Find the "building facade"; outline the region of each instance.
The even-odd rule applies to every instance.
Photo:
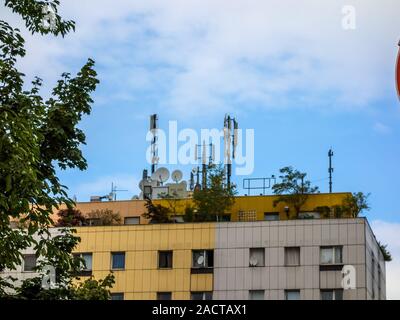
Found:
[[[77,227],[81,241],[75,252],[85,259],[87,268],[82,274],[84,278],[91,275],[100,280],[112,271],[116,281],[112,291],[114,299],[172,299],[176,300],[197,299],[265,299],[272,300],[295,299],[309,300],[322,299],[385,299],[385,263],[378,244],[365,218],[332,219],[313,219],[280,221],[220,222],[214,223],[189,223]],[[27,277],[32,276],[30,252],[26,252],[28,269],[25,261],[19,272],[13,272],[12,276]],[[342,271],[344,266],[351,271],[344,285]]]
[[[276,203],[279,196],[275,195],[260,195],[256,196],[235,196],[235,201],[230,211],[223,216],[219,217],[220,221],[252,221],[275,220],[286,220],[294,216],[294,209],[282,202]],[[123,224],[146,224],[149,222],[142,216],[146,211],[145,200],[123,200],[121,201],[103,201],[81,202],[76,202],[76,208],[86,215],[92,211],[99,210],[111,210],[116,213],[120,214]],[[318,209],[322,207],[327,207],[331,208],[338,205],[342,205],[345,198],[352,194],[344,192],[342,193],[320,193],[308,195],[306,202],[302,206],[301,216],[309,214],[313,215],[318,214]],[[160,204],[167,207],[173,207],[173,218],[176,218],[178,222],[183,222],[182,217],[187,206],[193,206],[193,198],[167,200],[163,199],[153,200],[153,204]],[[58,220],[56,209],[52,217],[54,221]]]

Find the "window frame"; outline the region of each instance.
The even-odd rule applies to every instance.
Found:
[[[88,276],[92,274],[93,268],[93,253],[91,252],[80,252],[78,253],[73,253],[73,257],[83,259],[85,262],[85,267],[80,269],[78,272],[78,275],[83,276]],[[83,256],[85,255],[90,255],[91,257],[91,266],[89,269],[86,265],[86,261]]]
[[[320,300],[329,301],[338,300],[343,300],[343,289],[339,289],[335,288],[336,289],[320,289]],[[332,292],[332,299],[322,299],[322,294],[325,292]],[[341,299],[338,299],[338,293],[340,292]]]
[[[172,300],[172,292],[163,291],[161,292],[157,292],[156,294],[157,296],[156,295],[156,300],[161,301],[165,301]],[[160,299],[161,294],[162,295],[169,295],[169,299]]]
[[[285,292],[285,300],[301,300],[301,290],[299,289],[286,289]],[[298,299],[288,299],[288,294],[290,294],[291,293],[298,293]]]
[[[261,267],[265,267],[265,248],[255,247],[251,248],[249,248],[249,267],[254,268]],[[257,256],[257,252],[262,252],[262,261],[261,263],[254,266],[252,266],[250,262],[252,257],[252,250]]]
[[[320,265],[326,266],[333,265],[343,265],[343,246],[320,246]],[[326,263],[322,262],[322,250],[332,249],[332,253],[331,257],[333,262],[331,263]],[[339,248],[340,254],[340,262],[337,262],[336,259],[336,252]]]
[[[214,265],[214,250],[212,249],[193,249],[192,252],[192,258],[191,256],[192,261],[191,272],[192,274],[203,273],[213,273]],[[197,252],[203,252],[205,257],[204,265],[202,266],[196,266],[195,263],[194,258],[194,254]]]
[[[38,256],[37,258],[36,254],[23,254],[23,259],[22,272],[27,273],[33,273],[37,271],[35,269],[37,265]],[[34,262],[35,260],[34,266],[28,270],[24,269],[26,268],[26,264],[25,259],[28,257],[33,257],[35,258]]]
[[[111,270],[115,271],[124,270],[125,270],[126,266],[126,253],[121,251],[117,251],[115,252],[111,252]],[[114,255],[118,255],[119,254],[123,254],[124,260],[124,264],[122,268],[114,268],[114,264],[113,261],[114,263],[113,257],[114,259]]]
[[[159,250],[158,253],[158,269],[166,269],[166,270],[174,268],[173,267],[173,250]],[[170,262],[170,266],[166,266],[164,267],[160,265],[161,259],[160,259],[162,254],[169,254],[171,255]],[[166,261],[168,262],[168,257]]]
[[[212,300],[213,296],[212,291],[191,291],[190,294],[190,300],[199,301],[203,300],[206,301]],[[192,296],[196,294],[201,294],[202,296],[202,298],[200,299],[194,299]],[[209,299],[207,299],[207,295],[209,295]]]
[[[124,293],[122,292],[114,292],[116,293],[111,293],[111,300],[116,301],[118,301],[125,300]],[[117,296],[122,297],[122,299],[113,299],[113,295],[114,297]]]
[[[301,264],[301,247],[299,246],[287,246],[289,247],[284,247],[284,263],[286,267],[293,267],[300,266]],[[287,259],[288,253],[286,253],[290,250],[292,250],[295,249],[298,251],[298,261],[296,264],[292,264],[288,263],[288,257]]]
[[[248,299],[251,300],[265,300],[265,290],[261,289],[257,289],[253,290],[249,290],[248,295]],[[262,293],[262,299],[252,299],[252,294],[256,294],[254,293]]]
[[[140,216],[126,216],[128,217],[124,217],[124,225],[140,225]],[[134,219],[136,220],[137,218],[138,223],[126,223],[127,219],[128,220],[130,219]]]
[[[279,212],[264,212],[264,216],[263,221],[270,221],[268,222],[275,221],[280,221],[280,216]],[[265,218],[269,216],[270,217],[277,217],[277,219],[267,219]]]

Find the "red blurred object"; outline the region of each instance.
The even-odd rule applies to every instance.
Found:
[[[399,99],[400,99],[400,48],[399,50],[397,59],[396,68],[396,83],[397,91]],[[399,45],[400,47],[400,43],[399,41]]]

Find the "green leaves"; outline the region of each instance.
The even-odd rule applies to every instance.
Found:
[[[60,34],[64,37],[68,32],[75,30],[75,21],[64,21],[58,14],[58,7],[60,4],[59,0],[49,1],[21,0],[5,0],[5,5],[15,13],[19,14],[24,19],[27,29],[32,32],[32,34],[36,33],[45,34],[52,34],[56,36]],[[45,22],[50,18],[54,18],[54,27],[46,27]]]
[[[218,217],[222,216],[234,205],[234,197],[236,193],[236,189],[234,185],[229,188],[224,184],[225,178],[225,172],[223,166],[211,166],[207,172],[207,186],[200,190],[196,190],[193,195],[193,198],[196,212],[193,217],[195,221],[214,221],[218,220]]]
[[[66,187],[61,184],[56,174],[56,168],[77,168],[83,170],[87,165],[80,149],[81,144],[85,144],[85,135],[77,126],[83,115],[90,114],[92,102],[91,93],[95,90],[98,82],[93,60],[89,59],[75,77],[65,72],[52,91],[52,97],[46,101],[39,95],[43,80],[35,78],[29,90],[24,90],[24,74],[18,71],[16,62],[25,55],[24,41],[18,29],[14,29],[6,22],[0,20],[0,269],[15,269],[21,262],[21,251],[33,246],[37,253],[48,263],[56,266],[61,278],[68,282],[70,270],[73,266],[71,252],[80,240],[71,231],[51,239],[48,231],[53,223],[50,217],[54,209],[63,203],[70,208],[74,202],[67,196]],[[58,14],[59,1],[5,0],[5,6],[22,17],[27,27],[32,33],[49,34],[65,36],[69,31],[74,30],[75,25],[73,21],[64,21]],[[37,280],[26,283],[25,290],[37,288]],[[21,228],[11,228],[11,221],[18,221]],[[0,294],[3,290],[4,282],[0,281]]]
[[[309,194],[317,193],[319,188],[315,186],[311,186],[311,181],[305,180],[306,174],[294,169],[289,166],[280,169],[280,173],[281,183],[275,184],[272,188],[274,194],[280,195],[277,200],[274,201],[274,206],[281,202],[285,203],[294,208],[295,212],[295,217],[297,218],[302,206],[303,206],[307,199]],[[290,213],[287,211],[288,218],[290,217]]]

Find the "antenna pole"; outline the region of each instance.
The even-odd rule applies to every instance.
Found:
[[[334,156],[332,149],[330,149],[328,153],[329,161],[329,166],[328,170],[329,174],[329,193],[332,193],[332,172],[333,174],[332,160],[333,154]]]
[[[153,136],[151,143],[151,150],[152,158],[151,169],[151,173],[152,175],[155,171],[157,162],[157,114],[154,114],[150,116],[150,131],[152,132]]]
[[[231,185],[232,165],[232,159],[235,159],[236,148],[237,144],[238,124],[235,118],[231,118],[230,115],[226,115],[224,121],[224,142],[225,162],[225,166],[226,180],[227,186],[229,189]],[[233,135],[232,132],[232,127],[233,129]]]

